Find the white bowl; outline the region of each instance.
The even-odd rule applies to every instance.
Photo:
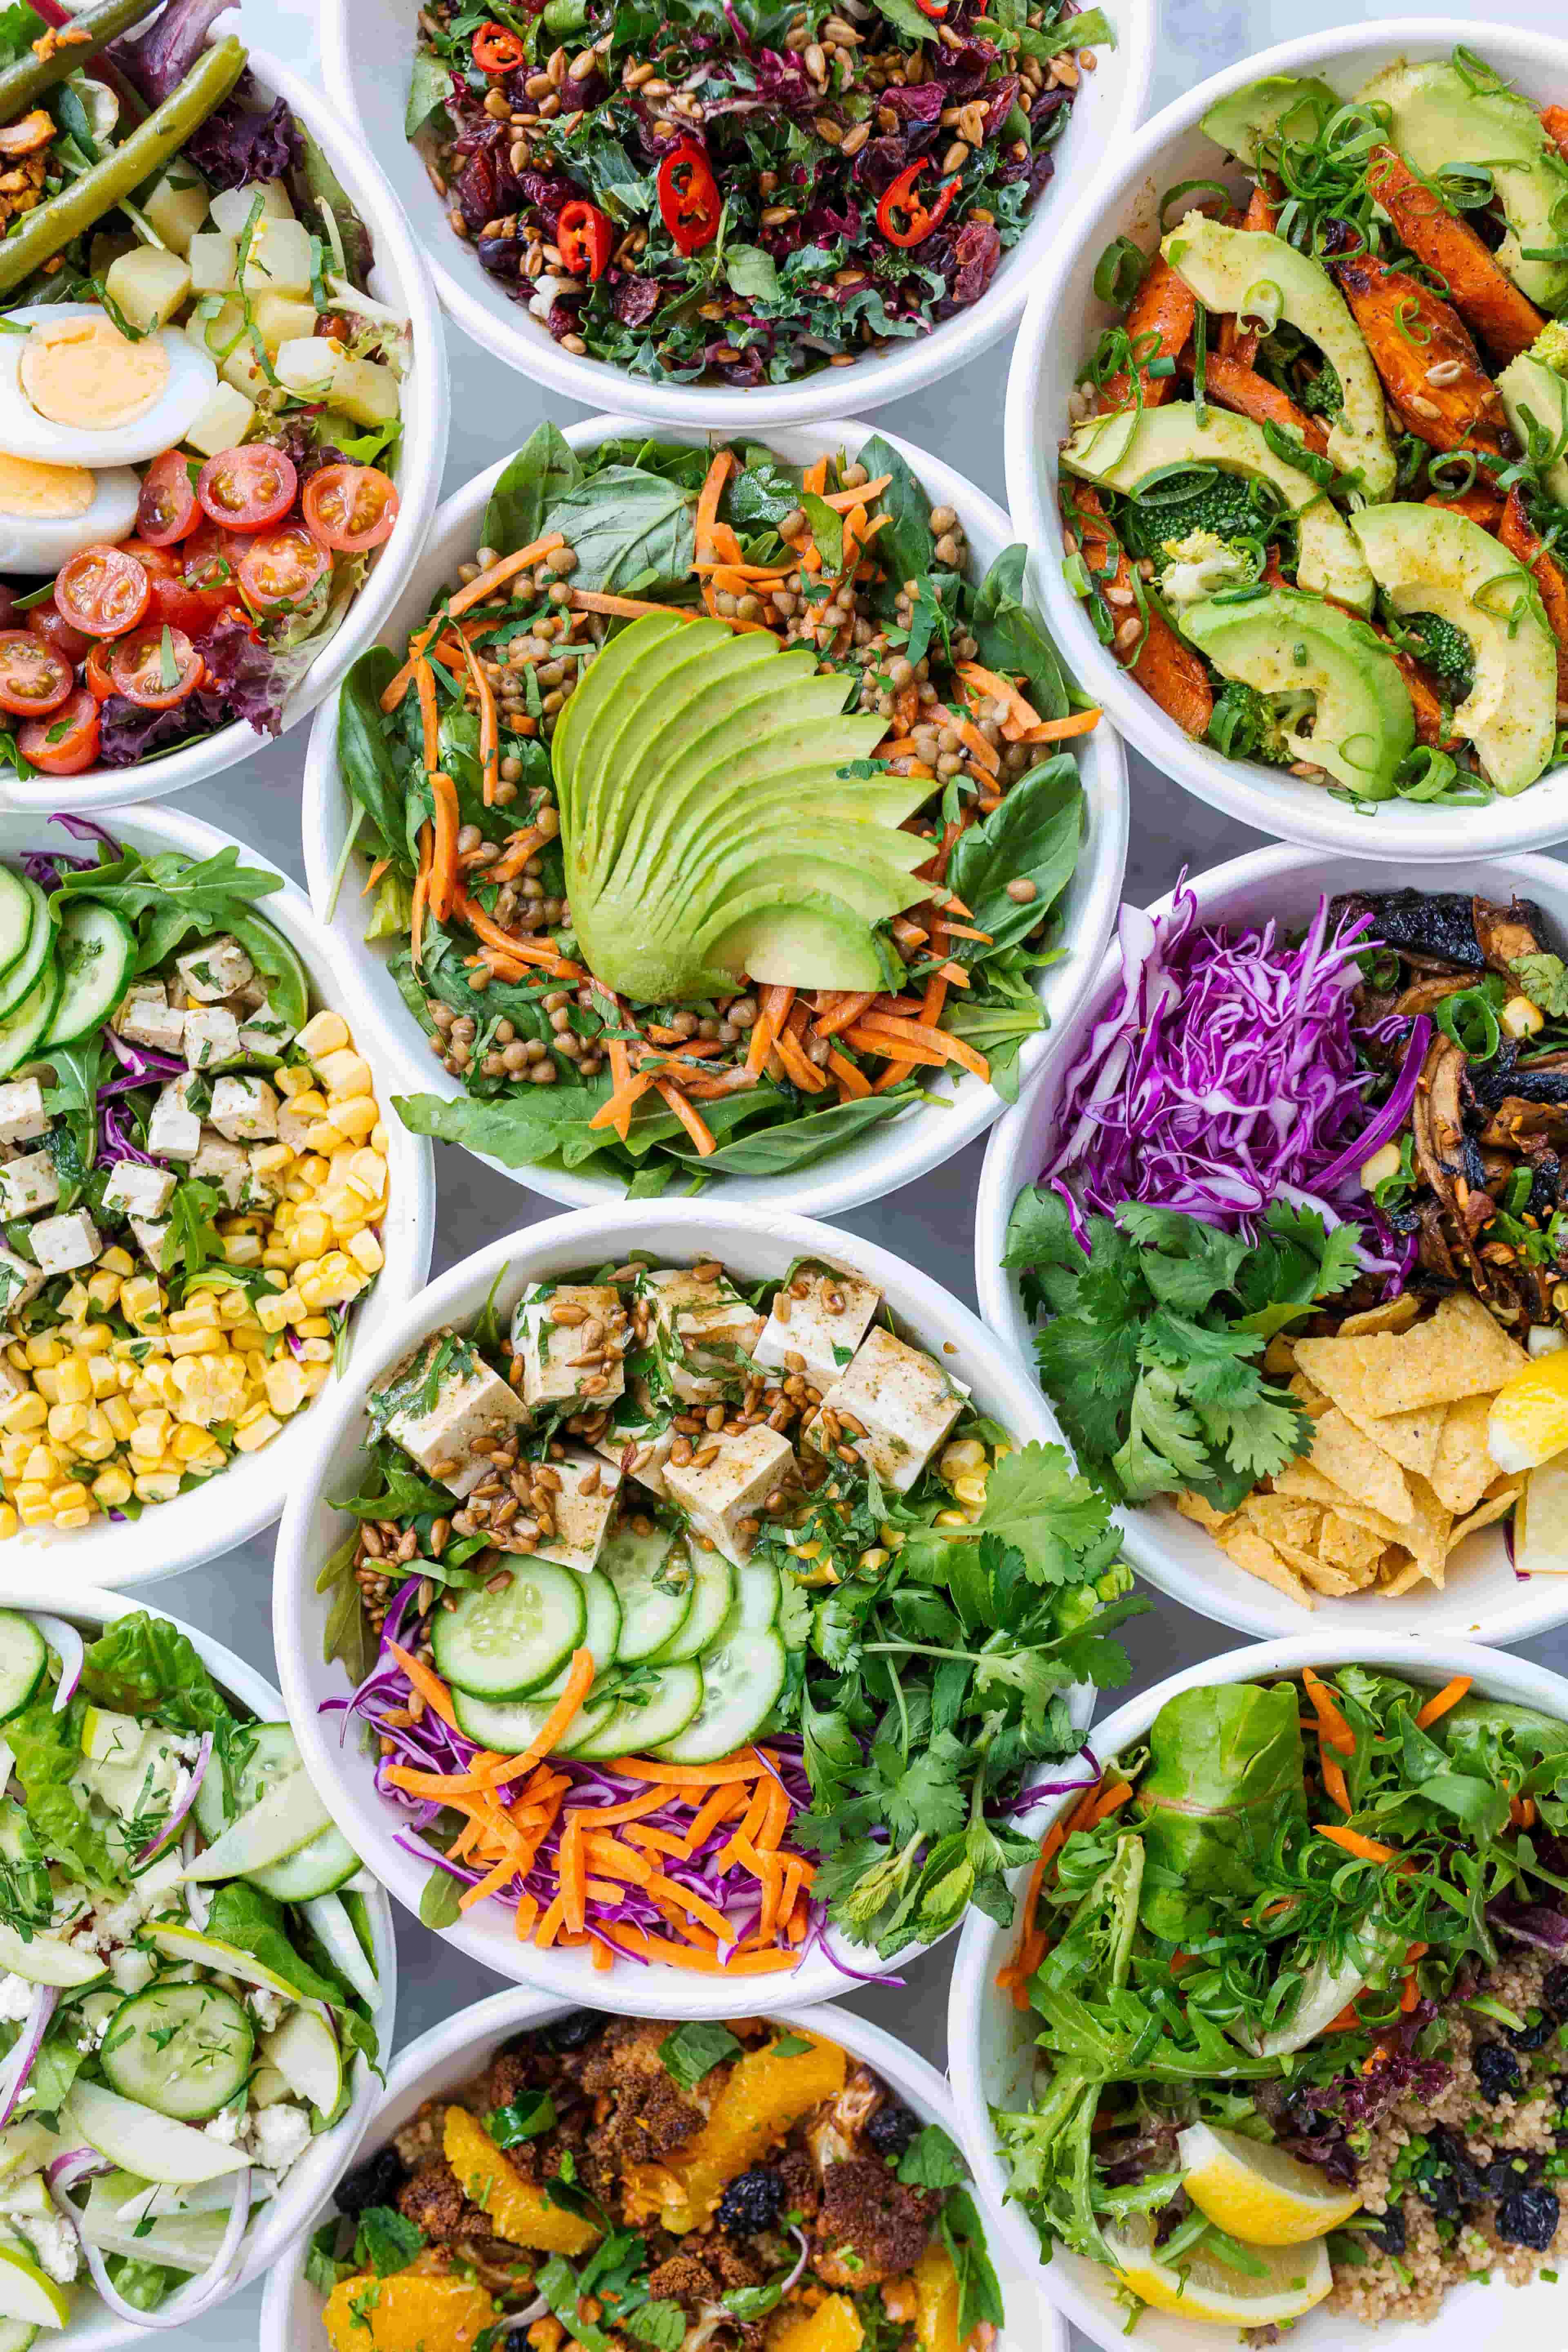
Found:
[[[1153,62],[1157,0],[1108,0],[1119,47],[1098,50],[1098,69],[1085,76],[1056,152],[1057,171],[980,300],[925,335],[899,341],[883,353],[782,385],[744,388],[650,382],[608,362],[570,353],[481,269],[473,252],[457,238],[418,152],[405,135],[404,120],[416,44],[417,0],[327,0],[321,16],[326,85],[339,110],[383,166],[412,223],[447,311],[478,343],[525,376],[593,409],[615,407],[665,428],[679,424],[765,437],[777,426],[867,410],[915,392],[978,357],[1015,326],[1033,276],[1055,244],[1076,187],[1092,175],[1101,157],[1127,143],[1145,108]]]
[[[315,87],[277,58],[248,45],[250,74],[267,98],[282,97],[321,150],[371,235],[374,253],[368,290],[409,321],[413,343],[401,394],[404,432],[386,467],[397,484],[401,508],[393,532],[374,558],[365,583],[336,632],[300,678],[284,708],[284,731],[306,717],[338,683],[354,658],[378,637],[405,575],[426,540],[438,499],[448,432],[448,392],[444,326],[419,252],[399,204],[373,158],[341,126],[339,112]],[[89,813],[182,793],[249,759],[271,740],[241,720],[166,757],[122,768],[99,766],[69,777],[0,778],[0,808]],[[227,17],[208,37],[216,42],[230,28]]]
[[[512,1991],[499,1994],[443,2021],[408,2046],[391,2071],[383,2100],[363,2127],[359,2146],[384,2146],[426,2100],[458,2086],[482,2071],[501,2046],[520,2032],[563,2014],[564,2004],[532,1992]],[[892,2035],[852,2012],[830,2004],[817,2008],[811,2026],[872,2068],[919,2117],[956,2136],[956,2119],[948,2085],[932,2066]],[[261,2312],[259,2352],[326,2352],[327,2338],[319,2320],[323,2298],[303,2277],[308,2235],[274,2271],[267,2288]],[[1008,2316],[999,2342],[1006,2352],[1068,2352],[1066,2325],[1049,2305],[1036,2299],[1028,2267],[1020,2272],[1008,2249],[991,2243]],[[313,2220],[310,2234],[331,2216],[333,2201],[329,2194]],[[358,2147],[340,2158],[340,2172],[357,2156]]]
[[[142,1587],[202,1564],[251,1539],[276,1518],[314,1448],[314,1427],[333,1391],[330,1381],[321,1398],[300,1411],[266,1448],[237,1458],[209,1483],[121,1523],[99,1517],[86,1528],[68,1531],[27,1529],[0,1546],[0,1594],[13,1582],[55,1579],[58,1591]],[[350,1321],[353,1358],[363,1357],[427,1277],[434,1237],[435,1192],[432,1148],[387,1114],[390,1199],[381,1238],[386,1262]],[[389,1076],[333,954],[301,891],[285,877],[280,890],[257,902],[257,911],[284,934],[301,959],[320,1004],[344,1011],[357,1045],[374,1067],[377,1099],[386,1114]],[[244,864],[274,871],[271,861],[200,820],[150,804],[118,813],[110,828],[117,837],[149,856],[175,851],[198,860],[234,847]],[[33,849],[90,856],[92,847],[39,816],[0,812],[0,858],[11,859]]]
[[[332,893],[353,819],[337,760],[337,696],[319,711],[309,743],[303,807],[304,856],[312,902],[378,1019],[383,1054],[402,1091],[460,1098],[464,1088],[437,1061],[389,973],[391,942],[365,941],[363,904],[352,879]],[[713,1195],[733,1203],[783,1200],[802,1214],[836,1215],[927,1174],[990,1126],[1005,1107],[989,1084],[955,1069],[950,1072],[951,1108],[916,1108],[805,1170],[784,1178],[720,1177]],[[1064,956],[1037,975],[1037,990],[1052,1027],[1026,1042],[1020,1057],[1020,1081],[1040,1063],[1049,1037],[1089,984],[1113,923],[1126,859],[1128,797],[1124,751],[1115,730],[1103,724],[1076,741],[1087,821],[1078,867],[1058,906]],[[501,460],[444,503],[422,556],[383,631],[384,640],[401,651],[436,592],[475,551],[489,491],[510,460]],[[935,501],[954,506],[968,533],[978,578],[1016,538],[1004,511],[945,463],[888,434]],[[625,1184],[616,1177],[533,1164],[517,1170],[479,1153],[485,1165],[568,1207],[606,1206],[622,1201]],[[845,421],[769,433],[766,441],[788,462],[803,464],[833,448],[855,457],[876,427]],[[632,417],[606,417],[567,427],[563,438],[579,452],[642,429]],[[660,425],[658,437],[701,446],[709,436],[698,427]]]
[[[315,1785],[352,1843],[400,1903],[416,1914],[433,1864],[396,1842],[405,1821],[375,1793],[370,1759],[339,1716],[321,1717],[321,1702],[347,1694],[342,1667],[322,1662],[326,1601],[317,1590],[319,1568],[352,1526],[328,1497],[350,1490],[363,1445],[365,1392],[429,1330],[471,1320],[493,1293],[503,1321],[525,1286],[588,1265],[621,1263],[634,1248],[687,1262],[715,1256],[746,1281],[780,1276],[794,1261],[809,1255],[877,1284],[905,1330],[972,1389],[976,1409],[999,1420],[1020,1441],[1061,1442],[1038,1390],[971,1312],[924,1275],[874,1244],[797,1215],[715,1203],[653,1201],[551,1219],[494,1243],[442,1276],[360,1357],[321,1425],[316,1457],[292,1491],[278,1541],[273,1593],[275,1649],[289,1714]],[[818,1948],[786,1978],[710,1979],[621,1960],[609,1977],[595,1969],[587,1949],[542,1951],[517,1940],[510,1910],[480,1904],[444,1933],[450,1944],[506,1977],[584,2006],[610,2005],[626,2014],[721,2017],[771,1987],[796,2009],[845,1990],[847,1974]],[[864,1978],[876,1968],[875,1955],[859,1946],[843,1946],[850,1971]],[[1071,1693],[1075,1722],[1087,1728],[1094,1694],[1084,1685]]]
[[[1515,1576],[1500,1526],[1469,1538],[1450,1560],[1445,1591],[1426,1582],[1401,1596],[1320,1599],[1311,1613],[1234,1564],[1205,1532],[1163,1498],[1122,1513],[1127,1556],[1149,1582],[1204,1616],[1267,1639],[1311,1630],[1327,1640],[1420,1635],[1503,1643],[1522,1641],[1568,1620],[1568,1578]],[[1037,1083],[994,1129],[976,1200],[976,1287],[986,1323],[1021,1357],[1033,1362],[1032,1328],[1021,1304],[1018,1273],[1001,1265],[1007,1223],[1017,1192],[1034,1182],[1055,1148],[1055,1118],[1061,1084],[1114,987],[1120,966],[1114,946],[1108,950],[1096,985],[1053,1042],[1053,1054]],[[1394,877],[1370,856],[1327,857],[1310,850],[1276,845],[1233,860],[1189,881],[1203,922],[1254,922],[1274,915],[1291,924],[1306,923],[1322,894],[1407,886],[1425,890],[1452,887],[1453,868],[1411,862]],[[1473,855],[1464,872],[1465,886],[1488,898],[1519,895],[1537,900],[1559,935],[1568,937],[1568,865],[1544,857],[1489,858]],[[1156,917],[1169,911],[1173,893],[1149,908]]]
[[[317,2138],[287,2176],[281,2193],[261,2208],[244,2238],[230,2292],[236,2292],[278,2263],[351,2158],[372,2117],[378,2097],[378,2076],[363,2056],[353,2066],[351,2105],[338,2124]],[[195,1625],[160,1611],[192,1643],[221,1688],[260,1720],[281,1721],[284,1706],[277,1690],[247,1662]],[[105,1591],[83,1590],[66,1597],[43,1579],[5,1589],[5,1607],[60,1613],[76,1623],[90,1644],[100,1629],[146,1605]],[[146,2329],[106,2311],[85,2289],[78,2289],[76,2315],[63,2331],[39,2339],[62,2352],[112,2352],[112,2348],[155,2341]],[[378,1885],[364,1895],[374,1940],[375,1972],[384,1995],[375,2021],[384,2071],[394,2036],[397,1969],[392,1910],[384,1892]]]
[[[1097,259],[1112,238],[1125,234],[1146,250],[1155,238],[1160,195],[1177,183],[1226,171],[1220,152],[1201,132],[1201,119],[1217,100],[1269,74],[1319,74],[1347,97],[1391,61],[1447,58],[1458,39],[1471,39],[1489,61],[1539,105],[1555,101],[1568,84],[1568,42],[1521,28],[1451,18],[1375,19],[1364,25],[1340,26],[1262,51],[1204,82],[1152,118],[1074,211],[1035,282],[1014,350],[1007,391],[1005,438],[1009,503],[1020,535],[1031,546],[1036,582],[1055,636],[1081,682],[1148,758],[1193,794],[1270,835],[1374,859],[1469,859],[1480,840],[1502,854],[1539,846],[1568,835],[1568,765],[1561,766],[1513,798],[1496,796],[1485,807],[1442,810],[1394,799],[1369,817],[1285,770],[1227,759],[1184,733],[1100,644],[1086,611],[1062,580],[1062,527],[1057,502],[1058,446],[1068,431],[1068,399],[1100,331],[1120,315],[1092,292]]]
[[[973,1911],[963,1933],[950,1990],[948,2030],[951,2081],[963,2149],[972,2168],[992,2243],[1005,2247],[1017,2268],[1102,2352],[1124,2352],[1129,2321],[1110,2272],[1060,2247],[1042,2263],[1037,2232],[1022,2208],[1008,2199],[1008,2176],[992,2120],[992,2110],[1015,2111],[1026,2105],[1034,2066],[1034,2013],[1016,2011],[994,1981],[1012,1948],[1014,1933]],[[1378,1666],[1440,1686],[1455,1675],[1470,1675],[1479,1695],[1533,1707],[1568,1720],[1568,1680],[1548,1669],[1458,1640],[1384,1641],[1374,1625],[1361,1637],[1277,1641],[1233,1651],[1183,1670],[1131,1700],[1098,1727],[1093,1745],[1102,1764],[1142,1738],[1164,1703],[1183,1691],[1354,1663]],[[1426,2325],[1384,2323],[1374,2335],[1321,2305],[1288,2332],[1292,2352],[1342,2352],[1364,2343],[1383,2352],[1466,2352],[1507,2341],[1510,2352],[1563,2352],[1563,2295],[1550,2280],[1521,2288],[1471,2283],[1448,2292],[1437,2317]],[[1139,2307],[1134,2342],[1148,2352],[1237,2352],[1238,2331]]]

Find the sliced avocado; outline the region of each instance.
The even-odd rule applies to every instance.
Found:
[[[1192,607],[1181,617],[1181,631],[1225,677],[1238,679],[1265,694],[1311,693],[1315,698],[1311,735],[1286,730],[1289,747],[1299,759],[1316,763],[1361,797],[1380,800],[1393,794],[1395,772],[1415,744],[1415,722],[1410,698],[1395,659],[1369,625],[1316,596],[1282,589],[1235,604],[1214,599]]]
[[[797,898],[793,903],[757,908],[720,936],[712,950],[713,961],[762,984],[791,984],[792,973],[807,967],[835,975],[818,984],[845,991],[882,990],[887,979],[867,925],[852,909],[822,897],[807,904]]]
[[[1510,228],[1496,257],[1501,268],[1524,294],[1544,310],[1556,310],[1568,289],[1568,262],[1525,258],[1525,251],[1561,247],[1564,241],[1559,206],[1568,215],[1568,171],[1531,102],[1499,82],[1479,85],[1452,62],[1434,61],[1417,65],[1398,61],[1376,76],[1357,94],[1362,103],[1378,102],[1391,110],[1390,142],[1418,172],[1433,179],[1447,165],[1464,163],[1489,166]]]
[[[1528,353],[1515,357],[1496,379],[1510,428],[1525,449],[1531,447],[1531,423],[1545,434],[1558,453],[1543,469],[1543,478],[1552,498],[1559,504],[1568,505],[1568,381]]]
[[[1281,138],[1309,145],[1343,101],[1327,83],[1316,78],[1277,75],[1263,78],[1215,102],[1202,120],[1202,131],[1215,142],[1256,169],[1267,163],[1268,147],[1277,152]]]
[[[1352,518],[1352,527],[1380,588],[1398,614],[1431,613],[1467,638],[1474,652],[1474,686],[1452,714],[1455,730],[1472,744],[1493,787],[1506,795],[1521,792],[1542,773],[1552,755],[1555,737],[1556,647],[1535,583],[1528,572],[1482,527],[1442,507],[1400,502],[1368,509]]]
[[[1163,257],[1206,308],[1225,314],[1258,309],[1262,289],[1276,289],[1277,313],[1319,347],[1336,371],[1343,394],[1343,411],[1328,430],[1328,456],[1343,473],[1358,472],[1369,498],[1385,499],[1394,488],[1397,467],[1386,430],[1384,392],[1364,340],[1344,300],[1320,262],[1271,234],[1231,227],[1194,212],[1163,239]]]
[[[1256,422],[1209,404],[1201,426],[1193,404],[1171,404],[1155,409],[1092,418],[1079,427],[1060,457],[1068,472],[1122,492],[1132,493],[1153,476],[1181,464],[1205,464],[1270,484],[1297,520],[1300,584],[1367,614],[1372,610],[1375,584],[1353,537],[1324,491],[1308,475],[1275,456]]]

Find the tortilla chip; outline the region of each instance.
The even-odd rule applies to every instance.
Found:
[[[1264,1540],[1253,1528],[1237,1524],[1217,1539],[1228,1558],[1239,1568],[1264,1581],[1309,1610],[1316,1606],[1311,1592],[1271,1544]]]
[[[1398,1597],[1423,1580],[1426,1571],[1420,1560],[1393,1553],[1390,1558],[1403,1560],[1380,1583],[1378,1589],[1385,1597]]]
[[[1398,1525],[1344,1494],[1338,1486],[1305,1464],[1298,1461],[1276,1475],[1272,1483],[1275,1492],[1319,1501],[1346,1519],[1377,1536],[1384,1544],[1402,1542],[1402,1529]]]
[[[1385,1542],[1374,1531],[1352,1520],[1342,1510],[1326,1510],[1319,1532],[1319,1555],[1327,1564],[1342,1569],[1363,1583],[1374,1576]]]
[[[1315,1418],[1330,1409],[1332,1401],[1302,1373],[1296,1371],[1288,1383],[1289,1392],[1309,1414]]]
[[[1316,1504],[1259,1490],[1243,1499],[1237,1517],[1255,1526],[1264,1538],[1280,1549],[1290,1544],[1315,1553],[1321,1512]]]
[[[1470,1535],[1504,1517],[1514,1507],[1522,1486],[1522,1479],[1516,1481],[1512,1492],[1497,1496],[1485,1500],[1468,1517],[1457,1522],[1450,1530],[1447,1540],[1447,1550],[1450,1554]]]
[[[1498,1475],[1498,1468],[1489,1451],[1487,1434],[1492,1399],[1483,1395],[1462,1400],[1447,1407],[1436,1459],[1428,1475],[1439,1500],[1458,1517],[1472,1509],[1480,1501]]]
[[[1293,1342],[1288,1334],[1281,1332],[1275,1335],[1269,1341],[1263,1354],[1262,1367],[1268,1377],[1276,1380],[1286,1380],[1295,1369]]]
[[[1310,1588],[1326,1597],[1338,1598],[1349,1597],[1361,1589],[1360,1582],[1346,1572],[1323,1561],[1316,1553],[1281,1543],[1277,1548],[1289,1565],[1298,1572]]]
[[[1400,1334],[1383,1332],[1362,1338],[1298,1341],[1297,1360],[1308,1376],[1332,1396],[1341,1390],[1350,1397],[1359,1418],[1382,1418],[1498,1390],[1528,1360],[1523,1350],[1509,1339],[1480,1302],[1465,1293],[1445,1297],[1434,1317]]]
[[[1436,1585],[1442,1587],[1448,1537],[1456,1516],[1441,1503],[1428,1482],[1413,1475],[1407,1482],[1412,1508],[1410,1522],[1400,1529],[1400,1540]]]
[[[1404,1467],[1429,1476],[1440,1437],[1443,1417],[1443,1407],[1426,1407],[1415,1412],[1386,1414],[1370,1409],[1358,1358],[1348,1358],[1323,1364],[1315,1359],[1311,1381],[1301,1375],[1303,1388],[1321,1380],[1322,1391],[1355,1426]],[[1335,1347],[1337,1341],[1305,1344]]]
[[[1394,1299],[1347,1317],[1339,1325],[1336,1336],[1342,1338],[1363,1337],[1384,1331],[1396,1332],[1407,1329],[1416,1320],[1420,1301],[1414,1293],[1405,1293]]]
[[[1229,1525],[1234,1515],[1218,1513],[1202,1496],[1184,1490],[1174,1496],[1175,1506],[1179,1514],[1216,1535]]]
[[[1411,1496],[1405,1475],[1392,1456],[1382,1450],[1335,1407],[1315,1423],[1310,1458],[1312,1465],[1347,1495],[1361,1500],[1390,1519],[1402,1524],[1412,1517]]]

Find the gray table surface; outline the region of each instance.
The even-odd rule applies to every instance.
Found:
[[[1151,102],[1156,110],[1248,53],[1321,26],[1366,20],[1388,12],[1310,0],[1166,0]],[[972,1207],[985,1144],[981,1139],[926,1179],[846,1217],[848,1227],[911,1259],[973,1305]],[[511,373],[448,325],[453,427],[444,489],[449,494],[524,438],[546,414],[564,425],[588,414]],[[1196,872],[1259,844],[1263,837],[1194,801],[1135,752],[1131,757],[1132,825],[1126,897],[1142,904],[1168,889],[1184,866]],[[881,409],[878,421],[952,462],[1005,504],[1000,423],[1010,345],[1003,344],[924,394]],[[184,806],[259,848],[302,881],[298,812],[305,740],[303,729],[184,799]],[[268,1536],[156,1591],[155,1602],[210,1631],[271,1675],[270,1595],[271,1538]],[[436,1273],[489,1241],[555,1212],[552,1203],[438,1145]],[[498,1990],[500,1982],[399,1913],[398,2048],[458,2009]],[[951,1944],[907,1968],[903,1985],[854,1994],[848,2003],[905,2039],[943,2069]],[[1226,1632],[1164,1600],[1126,1631],[1136,1689],[1235,1643]],[[244,25],[253,39],[310,72],[320,73],[310,0],[245,0]],[[257,2344],[260,2290],[254,2287],[201,2323],[163,2338],[172,2352],[229,2352]],[[1479,9],[1429,1],[1425,13],[1463,21],[1482,47],[1486,17],[1561,32],[1561,11],[1548,0],[1517,0]],[[1568,1628],[1523,1646],[1530,1657],[1568,1669]]]

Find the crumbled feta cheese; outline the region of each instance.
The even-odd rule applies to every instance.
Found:
[[[288,2004],[282,1996],[268,1988],[258,1987],[250,1990],[247,1996],[247,2002],[262,2032],[268,2034],[281,2023]]]
[[[20,2022],[28,2015],[36,1988],[26,1979],[14,1973],[8,1972],[0,1977],[0,2021],[7,2022]]]
[[[251,980],[255,969],[248,955],[233,936],[223,933],[176,957],[176,967],[186,993],[202,1004],[209,1004],[229,996]]]
[[[17,1218],[31,1215],[42,1209],[55,1205],[59,1196],[59,1182],[53,1160],[46,1150],[17,1156],[0,1167],[0,1217]]]
[[[245,2118],[241,2112],[231,2106],[221,2110],[202,2127],[206,2135],[226,2147],[236,2147],[239,2145],[244,2129]]]
[[[81,2259],[79,2244],[75,2230],[58,2213],[51,2211],[32,2211],[26,2217],[25,2231],[20,2231],[30,2246],[39,2266],[56,2282],[66,2285],[76,2279]]]
[[[275,2174],[284,2174],[310,2144],[311,2134],[310,2117],[304,2109],[285,2101],[253,2113],[250,2127],[251,2145],[260,2162]]]
[[[155,1963],[151,1954],[141,1946],[131,1946],[116,1951],[110,1958],[110,1971],[116,1989],[126,1995],[132,1995],[144,1988],[155,1974]]]
[[[47,1276],[61,1274],[97,1261],[105,1245],[92,1219],[84,1210],[36,1221],[30,1228],[30,1236],[37,1264]]]

